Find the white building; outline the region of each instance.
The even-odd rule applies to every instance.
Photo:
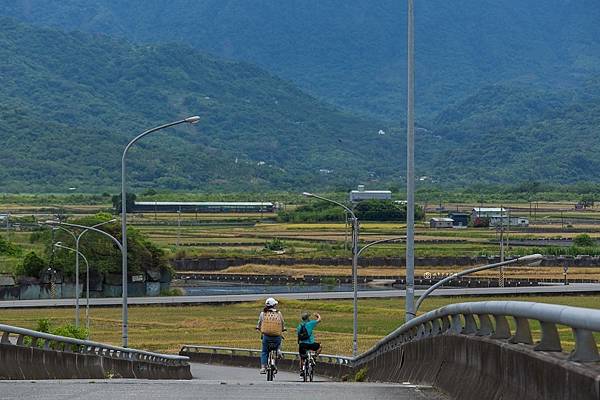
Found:
[[[454,220],[451,218],[445,218],[441,217],[439,218],[431,218],[430,221],[430,227],[433,228],[453,228]]]
[[[489,218],[493,216],[499,216],[504,215],[504,216],[508,215],[507,209],[501,208],[477,207],[472,209],[471,216],[472,220],[479,218]]]
[[[527,218],[523,217],[510,217],[506,215],[503,216],[498,215],[494,216],[489,216],[489,224],[494,227],[502,225],[506,227],[510,226],[519,227],[525,227],[529,226],[529,222]]]
[[[349,198],[350,202],[359,202],[365,200],[391,200],[392,196],[391,191],[387,190],[365,190],[363,185],[359,185],[357,190],[352,190],[349,194]]]

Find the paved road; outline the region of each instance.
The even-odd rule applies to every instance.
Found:
[[[180,304],[225,303],[252,301],[264,299],[271,296],[281,298],[303,300],[332,299],[352,299],[352,292],[313,292],[311,293],[293,293],[255,294],[208,296],[176,296],[154,297],[131,297],[127,300],[129,305],[147,305],[158,304],[171,305]],[[531,287],[456,288],[448,289],[437,289],[431,296],[467,296],[500,295],[547,294],[596,294],[600,293],[600,284],[573,283],[567,286],[561,285],[554,285]],[[46,299],[44,300],[10,300],[0,301],[0,308],[29,308],[52,307],[72,307],[75,303],[75,299]],[[374,290],[359,292],[359,298],[378,298],[405,297],[405,290]],[[90,301],[91,306],[121,306],[121,298],[95,298]],[[425,290],[415,290],[417,296]]]
[[[125,399],[130,400],[169,399],[196,400],[200,399],[237,400],[243,399],[278,400],[305,398],[329,400],[338,399],[351,400],[355,399],[366,400],[370,399],[385,400],[448,400],[430,387],[403,384],[348,383],[330,382],[321,378],[312,383],[300,382],[297,375],[283,372],[278,373],[275,382],[266,382],[264,375],[259,375],[258,370],[242,368],[192,364],[192,369],[195,379],[191,381],[88,380],[42,381],[0,381],[0,399],[5,400],[51,400],[55,399],[112,400]]]

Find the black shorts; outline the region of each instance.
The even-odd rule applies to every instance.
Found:
[[[315,351],[319,350],[321,346],[320,343],[314,342],[316,343],[300,343],[299,346],[299,352],[300,356],[304,357],[306,354],[307,350],[310,350]]]

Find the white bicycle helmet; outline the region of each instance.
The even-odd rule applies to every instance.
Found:
[[[267,300],[266,298],[265,305],[267,307],[273,307],[277,305],[278,303],[278,301],[273,298],[268,298]]]

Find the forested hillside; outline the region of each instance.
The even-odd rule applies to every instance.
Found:
[[[241,2],[223,0],[220,7],[210,1],[186,2],[175,0],[158,15],[159,2],[141,2],[32,0],[1,3],[0,10],[32,21],[39,25],[25,24],[0,16],[0,192],[62,192],[73,186],[84,192],[115,191],[120,178],[120,156],[125,143],[143,129],[193,114],[202,116],[201,124],[158,133],[137,145],[130,155],[130,183],[136,188],[254,191],[268,189],[297,191],[318,189],[346,190],[360,183],[379,188],[402,185],[405,168],[404,126],[401,120],[383,122],[402,101],[398,90],[404,75],[397,75],[403,56],[403,46],[384,29],[398,10],[385,1],[362,9],[365,18],[358,19],[357,2],[341,7],[337,15],[329,7],[336,3],[293,2],[294,17],[288,15],[289,32],[280,32],[279,3],[267,2],[251,10]],[[498,8],[498,2],[467,2],[469,12],[434,0],[419,4],[419,13],[436,3],[439,7],[420,17],[421,24],[440,22],[420,34],[420,63],[418,79],[417,177],[420,185],[463,186],[479,183],[555,183],[600,182],[600,77],[595,19],[597,3],[552,1],[556,9],[545,8],[539,0]],[[201,39],[211,43],[213,52],[237,57],[245,51],[270,64],[272,72],[282,65],[304,70],[313,84],[278,70],[285,77],[294,79],[320,96],[362,111],[341,110],[302,91],[291,82],[246,62],[228,61],[199,51]],[[388,69],[392,74],[365,75],[359,66]],[[209,14],[214,21],[228,21],[213,30],[199,22]],[[381,31],[375,34],[371,15],[382,13]],[[372,93],[373,85],[386,76],[395,78],[381,86]],[[181,11],[186,5],[196,18],[194,25]],[[85,29],[96,33],[66,32],[63,27]],[[430,34],[438,39],[428,48],[424,44]],[[321,17],[331,22],[329,30],[323,29]],[[319,53],[319,60],[297,59],[304,54],[307,58]],[[55,24],[60,28],[41,28],[39,24]],[[316,40],[326,34],[329,42]],[[149,21],[160,22],[150,29]],[[347,20],[356,22],[350,30]],[[430,71],[432,79],[422,79]]]
[[[350,187],[361,181],[389,181],[398,176],[403,165],[402,135],[383,124],[350,116],[312,98],[288,83],[248,64],[216,60],[183,45],[135,45],[107,37],[30,27],[3,17],[0,21],[0,134],[0,191],[62,191],[72,185],[86,191],[97,191],[115,187],[120,178],[120,156],[125,143],[143,129],[198,113],[203,119],[198,125],[159,133],[140,142],[130,156],[131,183],[136,187],[155,186],[174,189],[231,188],[246,190],[269,188],[295,189],[340,185]]]
[[[250,61],[294,82],[315,95],[353,110],[400,122],[405,109],[406,2],[394,0],[276,0],[171,0],[167,2],[154,0],[13,0],[0,3],[0,14],[10,15],[37,24],[57,25],[63,28],[105,33],[125,37],[138,42],[180,42],[228,58]],[[417,109],[421,122],[431,121],[436,114],[486,85],[504,82],[520,82],[546,88],[580,86],[588,74],[600,71],[600,2],[593,0],[568,1],[564,0],[468,0],[462,1],[429,0],[416,2]]]
[[[525,86],[486,86],[456,106],[443,112],[433,125],[437,135],[454,144],[451,149],[441,151],[431,167],[435,175],[442,177],[447,182],[473,182],[482,183],[552,182],[557,183],[600,182],[600,79],[587,79],[583,89],[558,91],[545,91]]]

